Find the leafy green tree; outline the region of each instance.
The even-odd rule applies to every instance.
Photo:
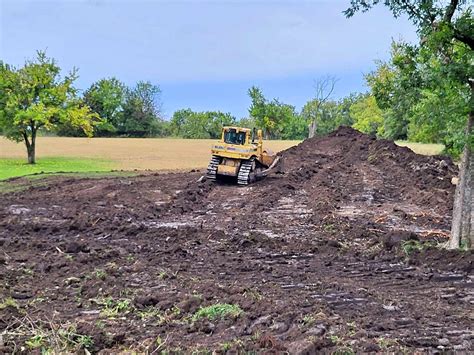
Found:
[[[261,90],[254,86],[247,91],[252,101],[249,111],[250,118],[254,120],[257,127],[263,130],[264,135],[266,139],[274,138],[280,138],[289,139],[294,136],[300,137],[306,128],[302,126],[302,121],[299,119],[294,106],[282,103],[277,98],[269,102],[264,96]]]
[[[364,94],[356,93],[351,93],[350,95],[341,99],[338,103],[338,113],[335,124],[334,129],[335,129],[342,125],[348,126],[352,126],[354,124],[354,120],[350,113],[350,109],[353,104],[358,101],[364,98]]]
[[[126,86],[116,78],[112,78],[108,79],[102,79],[90,86],[84,93],[83,98],[85,103],[102,118],[102,122],[95,127],[95,135],[98,136],[111,135],[116,132],[119,125],[123,106],[125,100]]]
[[[366,97],[358,101],[351,105],[350,109],[350,113],[354,120],[353,128],[365,133],[370,134],[375,134],[379,136],[384,136],[384,129],[382,111],[377,105],[375,98],[371,95],[367,95]]]
[[[45,52],[39,51],[35,60],[26,62],[22,68],[17,69],[0,61],[0,125],[6,137],[17,142],[23,141],[26,146],[29,164],[34,164],[36,160],[36,139],[39,129],[52,130],[62,125],[67,124],[83,130],[86,135],[91,136],[93,132],[93,127],[99,120],[98,115],[92,112],[77,96],[77,90],[73,87],[73,83],[77,77],[75,69],[63,78],[60,77],[60,68],[53,59],[47,57]]]
[[[170,121],[170,125],[171,133],[173,136],[182,137],[183,135],[184,127],[188,119],[193,115],[193,111],[192,110],[188,108],[189,109],[183,109],[175,111]]]
[[[288,105],[286,109],[286,113],[283,118],[279,125],[279,138],[283,139],[300,140],[304,140],[308,135],[308,125],[304,117],[296,113],[294,107]]]
[[[267,101],[264,96],[260,88],[253,86],[248,90],[248,94],[252,102],[249,108],[249,115],[255,122],[256,126],[262,129],[266,138],[272,135],[276,127],[276,123],[273,117],[268,117],[267,108]]]
[[[474,148],[473,130],[474,118],[474,20],[472,2],[465,0],[451,0],[447,1],[435,0],[374,0],[370,1],[362,0],[351,0],[351,6],[344,12],[348,17],[352,16],[358,11],[368,11],[375,5],[382,3],[390,9],[395,17],[402,15],[407,15],[417,28],[420,40],[416,55],[411,56],[415,61],[416,70],[420,75],[421,80],[420,84],[421,94],[428,106],[432,107],[434,96],[428,93],[442,93],[443,89],[452,86],[459,88],[464,87],[466,92],[467,112],[464,121],[464,134],[458,134],[460,145],[464,147],[461,162],[459,181],[457,185],[454,205],[450,247],[457,248],[464,242],[474,248],[474,228],[471,216],[472,201],[474,158],[472,152]],[[441,125],[446,127],[457,126],[457,117],[437,116],[444,117],[445,122],[436,121],[433,125]],[[418,109],[424,109],[418,105]],[[465,99],[461,96],[460,101]]]
[[[245,117],[238,120],[238,122],[236,123],[238,126],[247,128],[252,129],[257,127],[254,119],[249,117]]]
[[[160,116],[161,112],[161,103],[160,98],[161,92],[160,87],[149,82],[139,81],[134,88],[125,90],[125,100],[123,104],[123,108],[119,118],[117,120],[117,132],[120,134],[135,137],[140,137],[161,135],[160,128],[163,127],[163,121]]]
[[[223,113],[219,111],[215,111],[195,112],[190,109],[182,109],[184,110],[179,110],[174,113],[170,123],[171,130],[173,134],[184,138],[203,139],[216,139],[221,137],[221,130],[223,126],[228,126],[235,125],[236,119],[229,113]]]
[[[377,69],[366,76],[366,80],[377,102],[377,105],[383,110],[385,137],[392,139],[407,139],[411,112],[413,105],[419,100],[421,79],[416,69],[416,62],[413,57],[417,50],[411,45],[401,42],[392,42],[391,58],[389,62],[377,61]]]

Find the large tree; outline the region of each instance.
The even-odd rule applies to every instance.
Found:
[[[92,135],[94,124],[98,122],[98,115],[92,112],[77,96],[77,90],[73,87],[73,83],[77,77],[75,70],[61,79],[60,68],[53,59],[47,57],[45,53],[40,51],[35,60],[27,61],[23,67],[18,69],[0,61],[0,127],[7,138],[19,142],[23,141],[26,146],[29,164],[34,164],[36,160],[36,138],[39,129],[50,130],[55,129],[59,126],[66,124],[82,129],[87,135]]]
[[[265,98],[260,88],[253,86],[247,91],[252,101],[248,111],[249,111],[250,118],[254,120],[257,127],[263,130],[264,135],[266,139],[284,138],[286,139],[291,138],[289,134],[299,137],[306,130],[301,124],[302,122],[299,118],[294,106],[283,103],[276,98],[270,101]]]
[[[389,8],[395,17],[406,15],[416,26],[420,39],[418,55],[414,56],[417,68],[423,73],[422,80],[420,87],[429,93],[438,91],[438,95],[443,92],[442,87],[464,86],[468,94],[468,109],[464,121],[465,130],[464,135],[460,138],[464,147],[461,160],[459,180],[456,188],[450,244],[450,248],[458,248],[464,243],[474,248],[474,229],[471,208],[474,196],[472,183],[474,183],[473,171],[474,167],[474,158],[472,151],[474,145],[472,132],[474,121],[474,21],[473,12],[470,1],[460,0],[439,1],[435,0],[351,0],[351,6],[344,12],[349,18],[359,11],[365,12],[371,9],[374,5],[383,4]]]
[[[122,108],[125,98],[126,87],[122,82],[115,78],[111,78],[107,79],[102,79],[91,85],[84,93],[83,97],[86,104],[104,120],[99,125],[95,127],[95,135],[110,135],[116,132],[120,120]]]
[[[161,117],[161,92],[160,87],[149,82],[140,81],[132,88],[126,90],[124,103],[120,118],[117,123],[117,129],[118,133],[123,135],[140,137],[149,136],[160,135],[160,131],[163,121]]]

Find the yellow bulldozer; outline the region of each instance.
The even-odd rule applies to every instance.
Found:
[[[235,177],[238,185],[246,185],[264,177],[273,171],[281,172],[281,158],[269,150],[263,148],[263,140],[262,131],[253,129],[238,127],[223,127],[221,138],[217,143],[212,146],[212,158],[208,166],[206,177],[212,180],[216,180],[221,177]]]

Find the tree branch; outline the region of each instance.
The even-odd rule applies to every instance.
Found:
[[[423,14],[419,11],[417,11],[416,7],[412,4],[411,4],[410,0],[402,0],[400,4],[404,4],[407,14],[408,12],[409,17],[416,18],[423,21],[426,20],[426,17],[422,15]]]
[[[471,50],[474,50],[474,38],[470,36],[468,36],[453,28],[453,36],[454,38],[470,47]]]
[[[457,5],[458,7],[459,0],[451,0],[448,6],[446,7],[445,16],[444,20],[448,23],[450,24],[455,11],[456,11]]]

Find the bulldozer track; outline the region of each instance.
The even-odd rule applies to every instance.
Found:
[[[216,180],[217,174],[217,169],[220,162],[220,158],[215,156],[213,156],[208,166],[207,171],[206,177],[209,179],[214,180]]]
[[[253,165],[254,159],[250,159],[252,160],[247,160],[242,162],[239,171],[237,181],[238,185],[248,185],[250,181],[250,175],[252,171],[252,167]]]

